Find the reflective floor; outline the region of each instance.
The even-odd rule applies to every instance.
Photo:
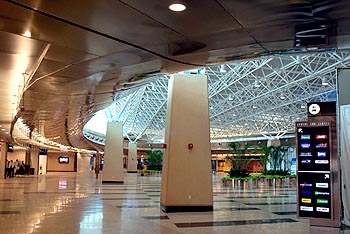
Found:
[[[281,233],[285,234],[316,233],[328,233],[332,231],[318,230],[314,232],[309,230],[308,220],[296,219],[296,187],[248,186],[224,187],[219,179],[224,175],[213,175],[214,207],[214,212],[188,213],[163,213],[160,209],[160,190],[161,176],[155,175],[142,177],[137,174],[125,174],[125,183],[121,185],[104,184],[91,173],[62,173],[58,174],[13,178],[0,181],[0,234],[36,233],[45,234],[76,234],[121,233],[134,234],[143,233],[151,234],[162,233],[166,234],[183,233],[187,234],[231,233]],[[340,233],[350,233],[345,230]],[[333,230],[336,234],[340,230]]]

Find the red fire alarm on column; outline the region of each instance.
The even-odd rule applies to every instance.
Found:
[[[191,143],[189,144],[188,145],[188,149],[193,149],[193,144]]]

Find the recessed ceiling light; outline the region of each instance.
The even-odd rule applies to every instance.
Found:
[[[30,38],[31,38],[31,33],[28,29],[24,34],[23,32],[23,36]]]
[[[187,7],[183,4],[177,3],[176,3],[169,5],[169,6],[168,8],[173,11],[178,12],[184,11],[186,8]]]
[[[281,101],[282,100],[286,99],[286,97],[284,96],[280,96]]]
[[[232,116],[236,117],[238,115],[236,114],[232,114]]]

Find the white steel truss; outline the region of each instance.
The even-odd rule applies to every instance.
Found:
[[[294,122],[306,120],[307,116],[305,107],[308,102],[321,101],[336,101],[336,76],[337,68],[350,67],[350,54],[347,50],[338,52],[308,53],[303,54],[270,56],[257,59],[229,63],[225,64],[226,72],[223,72],[222,65],[214,65],[205,67],[205,73],[208,77],[208,91],[209,95],[211,136],[212,140],[224,140],[250,136],[264,136],[268,138],[279,138],[285,134],[294,132]],[[140,88],[134,90],[127,95],[118,94],[122,98],[116,98],[111,117],[115,121],[122,121],[124,125],[124,134],[131,142],[142,138],[152,142],[162,142],[164,137],[167,102],[168,82],[169,76],[164,75],[155,78]]]

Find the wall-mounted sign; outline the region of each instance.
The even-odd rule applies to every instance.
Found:
[[[67,156],[60,156],[58,159],[58,163],[61,164],[69,164],[69,157]]]
[[[11,144],[7,144],[7,152],[14,152],[14,146]]]

